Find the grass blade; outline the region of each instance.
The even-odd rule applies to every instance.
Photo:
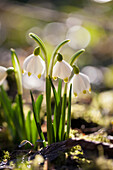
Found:
[[[40,114],[41,106],[43,99],[43,95],[41,95],[43,94],[39,95],[35,103],[36,111],[36,116],[37,122],[41,123],[40,122]]]
[[[0,91],[1,89],[0,94],[0,99],[2,106],[4,110],[5,118],[8,124],[8,125],[10,132],[13,137],[15,136],[15,130],[13,122],[13,111],[11,105],[11,101],[8,96],[6,92],[4,90],[2,86],[1,85]]]
[[[58,91],[57,93],[56,90],[50,77],[49,76],[50,81],[54,96],[55,101],[54,114],[54,118],[53,123],[54,133],[55,139],[54,139],[56,143],[59,139],[58,135],[59,127],[61,113],[61,96],[62,84],[62,80],[60,79],[59,78]]]
[[[65,126],[65,118],[66,104],[66,94],[67,88],[67,84],[66,82],[65,86],[63,98],[62,102],[62,106],[61,115],[59,129],[59,139],[60,141],[64,140]]]
[[[70,86],[69,96],[68,109],[67,122],[67,126],[66,139],[70,138],[69,137],[70,130],[71,126],[71,95],[72,87],[72,83]]]
[[[36,123],[34,117],[33,118],[31,121],[31,139],[32,137],[31,141],[35,146],[36,140],[37,142],[38,135]]]
[[[22,78],[20,64],[17,56],[14,49],[11,48],[11,56],[12,62],[14,69],[15,75],[17,86],[18,94],[21,94],[21,96],[23,92],[22,83]]]
[[[25,123],[26,130],[27,140],[30,141],[31,141],[31,111],[28,111],[28,112]]]
[[[31,90],[30,92],[32,103],[33,110],[34,118],[38,132],[41,140],[45,142],[43,142],[44,147],[46,147],[45,138],[43,133],[41,129],[41,126],[37,119],[36,112],[36,108],[33,96]]]
[[[22,131],[21,133],[23,134],[23,139],[26,139],[27,138],[25,124],[25,118],[24,114],[23,109],[22,96],[18,94],[16,97],[17,111],[18,121],[20,125],[20,127]]]
[[[59,100],[56,90],[50,77],[49,78],[53,92],[55,101],[54,114],[53,126],[54,130],[54,137],[55,137],[54,141],[56,142],[57,138],[57,132],[58,134],[57,130],[58,132],[57,120],[58,106]]]
[[[20,64],[17,56],[14,49],[11,49],[11,56],[12,62],[14,69],[16,81],[18,93],[19,101],[19,105],[21,113],[22,121],[24,129],[25,129],[25,121],[23,109],[22,96],[23,91],[22,84],[22,78]]]
[[[53,133],[52,118],[51,119],[52,114],[51,109],[51,85],[50,81],[48,77],[46,77],[46,103],[47,117],[47,135],[48,143],[49,145],[53,143],[53,135],[54,137]]]
[[[13,106],[14,117],[13,118],[14,127],[16,132],[15,140],[17,141],[17,139],[20,143],[20,141],[25,139],[26,138],[25,134],[25,130],[22,125],[22,123],[21,114],[17,103],[16,102]]]
[[[61,113],[61,107],[62,101],[61,97],[62,89],[62,81],[63,80],[59,79],[58,88],[58,99],[59,97],[58,107],[57,120],[58,130],[59,128],[60,119]]]

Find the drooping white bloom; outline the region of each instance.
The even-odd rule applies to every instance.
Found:
[[[5,68],[6,67],[0,66],[0,85],[2,85],[7,76],[7,71],[6,73],[7,69]]]
[[[32,90],[45,91],[45,81],[41,79],[40,79],[36,76],[32,74],[30,77],[28,74],[29,73],[24,73],[22,76],[22,83],[24,88],[27,89]]]
[[[76,97],[80,94],[78,93],[82,93],[81,92],[85,94],[86,94],[87,90],[90,94],[91,90],[90,82],[88,76],[84,75],[86,74],[80,73],[78,74],[74,74],[73,78],[72,79],[72,89],[73,93],[75,96]]]
[[[22,74],[23,72],[22,79],[22,83],[24,88],[32,90],[44,91],[45,89],[45,82],[41,77],[43,73],[44,75],[45,65],[45,64],[41,57],[38,55],[36,56],[33,54],[29,56],[24,60]]]
[[[63,79],[65,83],[67,83],[71,74],[72,68],[66,61],[62,60],[63,61],[57,61],[53,68],[53,75],[52,75],[54,80],[56,80],[58,78]]]
[[[33,74],[37,76],[39,78],[41,78],[41,76],[44,72],[45,68],[45,64],[43,60],[39,55],[36,56],[33,54],[29,56],[24,60],[23,67],[23,73],[26,73],[27,71],[28,75],[28,76],[32,76],[30,75]]]

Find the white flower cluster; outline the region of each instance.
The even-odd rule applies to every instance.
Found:
[[[34,90],[45,91],[45,81],[43,77],[44,77],[45,66],[45,62],[43,60],[39,55],[36,56],[33,54],[29,56],[24,60],[22,74],[22,83],[24,88]],[[89,78],[85,74],[79,73],[74,73],[74,75],[71,80],[71,82],[69,80],[70,77],[73,69],[67,62],[62,59],[57,61],[53,68],[53,72],[52,76],[54,80],[57,80],[57,78],[63,79],[65,83],[73,83],[72,84],[72,88],[73,94],[77,97],[81,92],[85,94],[88,90],[89,94],[91,92],[91,88]],[[1,86],[7,76],[7,69],[4,67],[0,66],[0,84]]]
[[[23,66],[23,86],[28,89],[34,89],[43,91],[45,87],[45,83],[43,79],[41,79],[41,77],[44,73],[45,68],[45,64],[41,57],[40,56],[30,55],[25,60]],[[85,94],[87,91],[90,92],[91,92],[91,88],[89,78],[85,74],[79,73],[78,74],[74,74],[74,75],[71,81],[72,85],[72,90],[74,95],[77,97],[81,92]],[[53,68],[53,72],[52,76],[54,80],[57,80],[57,78],[63,79],[65,83],[69,83],[69,79],[71,75],[73,69],[66,61],[62,60],[58,61],[57,61]]]

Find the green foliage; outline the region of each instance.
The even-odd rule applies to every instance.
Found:
[[[12,102],[5,91],[4,90],[2,86],[0,89],[0,98],[1,104],[3,108],[4,112],[4,117],[7,123],[8,127],[9,130],[13,141],[15,142],[13,143],[20,143],[21,141],[26,139],[34,144],[36,144],[35,143],[37,139],[38,135],[35,123],[34,117],[31,116],[31,111],[28,111],[26,118],[24,113],[24,119],[25,127],[23,126],[23,122],[21,114],[21,110],[19,102],[19,96],[17,95],[14,103],[12,103]]]
[[[11,49],[11,56],[12,62],[14,69],[11,70],[11,73],[13,70],[15,75],[17,86],[17,90],[18,94],[17,94],[14,102],[13,103],[4,90],[3,87],[0,87],[0,97],[1,105],[3,108],[6,121],[13,141],[16,142],[20,143],[21,141],[23,142],[19,145],[22,147],[27,143],[31,143],[34,145],[38,138],[39,137],[43,144],[43,147],[46,147],[46,143],[44,135],[41,128],[40,112],[43,99],[43,94],[39,95],[36,101],[34,99],[32,91],[30,91],[30,94],[32,103],[33,117],[31,111],[28,111],[27,115],[25,116],[23,105],[22,95],[23,91],[22,86],[22,78],[20,64],[17,56],[14,49]],[[62,97],[62,80],[60,79],[59,78],[58,89],[57,91],[55,87],[52,80],[52,76],[53,66],[55,61],[55,57],[60,54],[59,51],[63,45],[64,45],[69,42],[69,40],[65,40],[60,43],[55,49],[52,54],[51,58],[50,65],[48,65],[48,59],[46,50],[45,45],[41,39],[36,35],[33,33],[28,34],[38,43],[39,47],[35,48],[34,53],[34,55],[37,55],[42,51],[44,55],[45,64],[46,72],[46,101],[47,123],[47,136],[48,144],[50,144],[54,142],[62,141],[69,138],[69,136],[71,125],[71,95],[72,85],[70,85],[69,98],[69,100],[67,100],[67,83],[65,83],[64,91]],[[84,52],[84,48],[73,55],[70,61],[70,65],[72,66],[74,62],[79,56],[81,54]],[[54,112],[52,113],[51,98],[51,88],[53,91],[54,99],[55,101]],[[67,124],[67,128],[65,129],[66,118],[66,114],[67,102],[68,104]],[[53,114],[54,114],[54,118],[52,122],[52,115]],[[62,57],[60,55],[60,63]],[[27,75],[31,77],[31,73]],[[25,70],[22,72],[25,73]],[[71,74],[70,79],[72,78]]]
[[[61,115],[59,129],[59,140],[61,141],[65,139],[65,117],[66,107],[67,97],[66,99],[67,95],[66,96],[67,88],[67,84],[65,84],[65,87],[62,101],[61,111]]]
[[[12,62],[14,69],[15,75],[17,86],[18,94],[21,95],[22,95],[23,91],[22,86],[22,79],[21,70],[18,58],[16,54],[14,49],[11,49],[11,56]]]
[[[72,86],[70,89],[69,100],[68,114],[67,121],[67,131],[65,134],[65,119],[67,103],[67,83],[65,84],[64,93],[62,99],[61,98],[62,84],[60,79],[58,87],[58,93],[56,90],[54,86],[51,78],[52,78],[53,65],[54,65],[55,58],[59,53],[60,48],[63,46],[70,41],[69,40],[65,40],[60,43],[55,49],[52,54],[49,67],[49,73],[48,70],[48,62],[47,53],[45,48],[45,44],[43,42],[38,36],[33,33],[30,33],[30,35],[38,44],[41,48],[44,54],[46,69],[46,100],[47,118],[47,132],[48,144],[52,144],[51,143],[64,140],[69,137],[70,127],[71,127],[70,123],[71,119],[71,90]],[[52,124],[52,122],[51,99],[51,88],[52,88],[54,96],[55,101],[54,114],[54,119]],[[82,49],[81,49],[72,56],[70,61],[70,65],[72,65],[77,58],[86,50]],[[34,115],[34,118],[36,115],[34,105],[34,103],[32,94],[31,92],[32,103]],[[40,130],[37,124],[37,128],[39,132]],[[36,121],[36,118],[35,119]],[[40,135],[40,132],[39,133]]]
[[[72,87],[72,83],[70,86],[69,96],[68,107],[67,121],[67,128],[66,135],[66,139],[70,138],[69,137],[71,126],[71,95]]]
[[[44,147],[46,147],[45,138],[43,133],[41,129],[40,116],[40,110],[43,98],[43,95],[40,95],[37,99],[36,104],[34,101],[33,95],[31,91],[30,91],[32,102],[33,111],[34,117],[35,122],[31,125],[35,126],[34,125],[36,122],[36,125],[40,138],[43,142]],[[33,130],[33,127],[32,128]]]

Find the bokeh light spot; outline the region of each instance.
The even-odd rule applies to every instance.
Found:
[[[83,27],[79,26],[74,26],[70,28],[67,33],[66,37],[71,40],[69,44],[70,47],[76,50],[77,49],[86,48],[90,41],[91,37],[89,31]]]

